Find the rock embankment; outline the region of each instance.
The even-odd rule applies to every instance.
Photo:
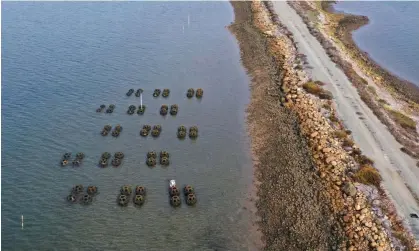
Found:
[[[342,136],[341,132],[346,130],[336,117],[333,101],[329,100],[322,100],[315,96],[306,92],[302,87],[308,80],[303,68],[291,34],[279,23],[269,3],[265,2],[253,1],[252,5],[254,24],[267,36],[268,50],[276,62],[281,62],[281,72],[279,81],[280,89],[277,94],[283,105],[298,116],[299,129],[306,138],[317,175],[306,179],[313,179],[321,183],[322,191],[319,196],[326,199],[331,210],[329,219],[339,224],[337,226],[330,223],[335,229],[335,234],[339,234],[339,229],[343,229],[345,238],[339,238],[340,242],[332,248],[340,250],[394,250],[403,249],[407,244],[412,250],[416,250],[409,238],[404,236],[402,243],[392,235],[390,227],[394,222],[386,220],[392,216],[385,216],[383,211],[378,207],[381,202],[366,191],[377,189],[357,183],[355,173],[360,168],[368,168],[373,164],[367,157],[362,155],[360,150],[353,142],[348,132]],[[277,22],[272,24],[271,19]]]

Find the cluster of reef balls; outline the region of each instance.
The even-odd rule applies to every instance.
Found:
[[[83,160],[85,156],[83,152],[78,152],[80,153],[77,153],[75,158],[72,162],[72,165],[77,167],[81,165]],[[61,166],[67,166],[69,164],[71,157],[72,153],[68,152],[64,154],[61,161]]]
[[[150,133],[151,130],[151,136],[156,138],[160,136],[162,129],[161,125],[154,125],[152,128],[151,126],[146,124],[146,125],[142,126],[144,127],[140,130],[140,135],[144,137],[147,137]]]
[[[162,97],[168,98],[167,97],[169,96],[170,92],[170,90],[168,89],[163,89],[163,91],[162,91],[159,89],[155,89],[153,93],[153,97],[159,97],[161,93]]]
[[[156,166],[157,162],[157,154],[155,151],[151,151],[147,153],[146,163],[149,167],[153,167]],[[169,153],[166,151],[161,151],[160,154],[160,162],[159,162],[161,166],[168,166],[170,163],[169,157]]]
[[[114,109],[115,109],[115,105],[113,104],[111,104],[111,106],[110,104],[106,110],[106,113],[113,113]],[[100,107],[100,108],[97,109],[96,112],[102,112],[106,107],[103,103]]]
[[[91,203],[93,201],[93,197],[98,194],[98,190],[96,186],[88,186],[86,190],[86,193],[83,193],[84,189],[83,185],[77,185],[72,188],[72,189],[71,193],[67,196],[67,201],[72,202],[72,203],[79,202],[86,205]]]
[[[131,196],[132,192],[132,187],[129,185],[125,185],[121,187],[119,197],[118,195],[117,203],[121,206],[126,206],[129,204],[129,200]],[[146,192],[146,188],[142,186],[136,186],[135,190],[135,194],[133,198],[133,201],[136,206],[140,206],[144,204],[145,200]]]
[[[186,136],[187,132],[187,128],[184,126],[182,125],[178,127],[177,137],[180,139],[184,139]],[[197,126],[193,126],[189,128],[189,137],[192,139],[196,139],[198,136],[198,130]]]
[[[196,204],[197,200],[194,189],[191,185],[186,185],[183,190],[183,193],[185,197],[185,200],[186,204],[191,206]],[[169,187],[170,204],[174,207],[177,207],[181,205],[180,191],[179,190],[176,186],[172,186],[174,187]]]
[[[170,106],[170,114],[173,116],[177,115],[178,111],[178,105],[176,104],[174,104]],[[169,109],[168,105],[164,105],[166,104],[162,105],[160,109],[160,113],[162,116],[166,116],[169,110]]]
[[[122,126],[118,124],[118,126],[117,124],[112,132],[112,136],[114,137],[118,137],[122,131]],[[112,128],[112,126],[110,125],[105,125],[101,132],[102,137],[103,136],[107,136],[111,130]]]
[[[143,89],[139,88],[139,90],[138,88],[135,94],[136,97],[140,97],[141,93],[143,93]],[[128,97],[132,95],[134,93],[134,89],[128,89],[130,90],[126,93],[126,97],[127,95]]]
[[[117,167],[119,167],[121,164],[124,157],[124,154],[121,152],[116,152],[114,155],[114,157],[111,162],[112,166]],[[104,152],[101,156],[101,158],[99,162],[99,166],[103,168],[107,167],[108,165],[109,160],[111,157],[111,153],[107,152]]]
[[[142,105],[138,106],[137,114],[139,115],[143,115],[145,111],[146,108],[145,105]],[[137,106],[131,105],[128,107],[127,114],[132,115],[135,113],[136,107]]]
[[[134,89],[130,88],[132,89],[128,89],[130,90],[126,93],[126,97],[127,95],[129,97],[130,96],[134,93]]]
[[[203,90],[204,89],[198,88],[195,93],[195,90],[193,88],[189,88],[187,91],[186,97],[187,96],[189,98],[195,97],[194,96],[195,94],[196,98],[202,98],[203,94]]]

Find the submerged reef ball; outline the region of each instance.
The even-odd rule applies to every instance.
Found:
[[[121,206],[127,206],[129,201],[128,202],[128,197],[126,195],[122,194],[121,193],[118,197],[118,204]]]
[[[173,116],[177,115],[178,111],[176,108],[174,108],[170,110],[170,114]]]
[[[130,185],[126,185],[122,186],[120,190],[121,194],[127,195],[127,196],[131,195],[132,191],[132,189]]]
[[[198,98],[202,98],[203,94],[203,89],[200,88],[196,90],[196,97]]]
[[[102,109],[101,108],[97,108],[96,111],[96,112],[100,113],[98,112],[102,112]]]
[[[153,128],[153,130],[157,130],[161,132],[162,128],[161,125],[154,125]]]
[[[173,106],[172,104],[170,108],[173,109],[178,109],[178,105],[177,104],[173,104]]]
[[[69,161],[65,159],[61,161],[61,166],[65,166],[68,165],[69,162],[67,162]]]
[[[124,154],[121,152],[117,152],[114,154],[114,158],[119,159],[123,159],[124,158]]]
[[[103,105],[100,105],[101,110],[102,109],[106,108],[106,105],[102,104]]]
[[[154,158],[147,158],[146,164],[150,167],[154,167],[156,164],[156,159]]]
[[[76,154],[76,158],[81,160],[84,159],[85,155],[83,152],[80,152]]]
[[[134,89],[129,89],[129,90],[126,94],[127,96],[131,96],[134,91]]]
[[[135,94],[136,97],[140,97],[141,93],[143,93],[143,91],[141,88],[137,90]]]
[[[187,130],[188,129],[184,126],[182,125],[178,127],[178,132],[181,131],[182,131],[186,132]]]
[[[143,129],[145,129],[149,131],[151,130],[151,126],[149,125],[145,125],[144,124]]]
[[[90,204],[92,201],[92,197],[88,194],[84,194],[81,201],[82,201],[83,204]]]
[[[147,154],[147,158],[156,158],[157,156],[156,152],[154,151],[149,151]]]
[[[67,201],[72,202],[76,202],[77,199],[75,195],[71,194],[67,196]]]
[[[180,192],[178,188],[176,187],[172,187],[169,189],[169,193],[171,197],[175,196],[179,196],[180,194]]]
[[[107,166],[108,164],[108,159],[104,158],[102,158],[99,162],[99,166],[103,168]]]
[[[164,89],[162,93],[162,97],[166,97],[165,98],[169,96],[170,92],[170,90],[168,89]]]
[[[192,205],[196,204],[197,199],[196,198],[195,194],[193,193],[191,193],[186,196],[186,201],[187,205]]]
[[[160,158],[167,157],[165,158],[169,158],[169,153],[166,151],[161,151],[160,154]]]
[[[137,205],[141,205],[144,204],[145,198],[144,199],[143,195],[136,195],[133,200],[135,201],[133,202]]]
[[[140,135],[144,137],[148,136],[149,132],[149,131],[145,129],[141,129],[140,134]]]
[[[194,96],[195,92],[193,88],[189,88],[187,91],[187,94],[186,94],[188,98],[192,98]]]
[[[133,110],[129,110],[128,109],[127,114],[132,115],[133,115],[135,111]]]
[[[121,132],[122,132],[122,128],[123,129],[121,125],[118,124],[118,126],[117,124],[114,130]]]
[[[81,165],[81,160],[77,159],[76,159],[72,162],[73,166],[77,166],[77,167]]]
[[[108,124],[109,125],[105,125],[104,128],[104,130],[109,131],[112,129],[112,126]]]
[[[105,152],[100,156],[104,159],[109,159],[111,157],[111,153],[107,152]]]
[[[109,108],[106,110],[106,113],[113,113],[113,109]]]
[[[102,130],[101,133],[102,136],[107,136],[109,132],[106,130]]]
[[[163,105],[162,104],[161,109],[165,108],[164,109],[168,110],[169,109],[168,105]]]
[[[110,107],[108,108],[114,109],[116,107],[114,106],[116,105],[112,104],[108,106]]]
[[[146,195],[146,191],[145,187],[141,186],[136,186],[136,194],[139,195]]]
[[[67,160],[70,159],[72,154],[69,152],[68,152],[63,155],[63,159]]]
[[[191,128],[190,126],[189,132],[194,131],[198,132],[198,127],[196,126],[192,126]]]
[[[117,137],[121,134],[120,133],[119,131],[114,131],[116,130],[112,131],[112,135],[113,137]]]
[[[172,206],[177,207],[181,205],[181,200],[179,196],[174,196],[170,198],[170,202]]]
[[[145,105],[140,105],[138,108],[138,109],[137,113],[140,114],[144,114],[146,108]]]
[[[135,110],[136,108],[136,106],[132,105],[131,105],[127,108],[130,110]]]
[[[170,162],[169,163],[169,158],[165,157],[162,157],[160,160],[160,164],[163,166],[168,166]]]
[[[190,185],[186,185],[184,188],[184,193],[186,197],[188,194],[194,193],[194,190],[192,186]]]
[[[83,185],[79,185],[81,184],[74,186],[72,190],[74,194],[78,194],[83,192],[83,189],[84,191]]]
[[[95,195],[97,192],[97,187],[95,186],[88,186],[87,189],[87,193],[90,195]]]
[[[161,91],[160,89],[155,89],[153,93],[153,97],[158,97],[160,95]]]
[[[197,131],[190,131],[189,133],[189,137],[192,139],[194,139],[198,137],[198,135]]]
[[[121,165],[121,160],[119,159],[113,159],[112,162],[111,162],[114,167],[117,167]]]
[[[168,111],[167,109],[163,108],[160,109],[160,114],[163,116],[167,115]]]
[[[154,137],[158,137],[160,135],[160,131],[156,129],[154,129],[151,131],[151,135]]]
[[[186,136],[186,132],[184,131],[178,131],[177,136],[179,139],[184,139]]]

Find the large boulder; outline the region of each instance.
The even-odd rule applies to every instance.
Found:
[[[345,193],[347,195],[352,197],[356,195],[357,190],[355,186],[351,183],[347,182],[349,183],[345,183],[344,187],[343,185],[343,190]]]

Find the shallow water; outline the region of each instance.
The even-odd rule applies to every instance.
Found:
[[[411,1],[361,1],[340,1],[333,7],[338,11],[368,16],[370,23],[353,32],[353,36],[354,40],[359,47],[366,52],[378,63],[397,75],[414,83],[419,86],[419,49],[419,31],[418,27],[419,23],[419,2]]]
[[[244,110],[249,98],[248,79],[240,63],[239,49],[234,38],[225,27],[233,21],[234,15],[229,2],[135,2],[78,3],[58,2],[4,2],[2,6],[2,185],[2,249],[7,250],[170,250],[241,250],[246,246],[249,235],[249,215],[243,207],[250,184],[252,171],[244,120]],[[178,209],[171,208],[168,203],[167,180],[173,177],[179,185],[190,184],[196,187],[198,203],[195,207],[188,207],[184,204]],[[141,208],[135,208],[132,203],[124,209],[115,204],[120,185],[144,185],[148,188],[147,203]],[[74,184],[97,185],[100,192],[91,206],[69,205],[65,199]],[[171,153],[171,165],[165,169],[160,166],[150,169],[145,164],[146,151],[164,149]],[[121,167],[100,169],[96,166],[101,152],[125,152],[125,158]],[[139,98],[124,96],[129,88],[144,88],[143,103],[148,106],[144,116],[126,115],[129,104],[139,105]],[[86,159],[80,168],[60,167],[58,163],[63,152],[85,152]],[[188,140],[180,141],[176,138],[176,128],[182,124],[199,126],[199,138],[195,141]],[[163,129],[159,139],[139,137],[142,124],[161,124]],[[103,137],[98,133],[105,124],[121,124],[124,129],[119,138]],[[179,104],[178,116],[164,118],[158,114],[160,104]],[[189,87],[205,89],[203,100],[186,99],[185,92]],[[165,99],[152,97],[153,88],[171,88],[170,98]],[[96,113],[95,109],[102,103],[117,105],[113,114]],[[25,217],[25,228],[21,230],[20,215]],[[188,13],[190,17],[189,27],[187,21]]]

